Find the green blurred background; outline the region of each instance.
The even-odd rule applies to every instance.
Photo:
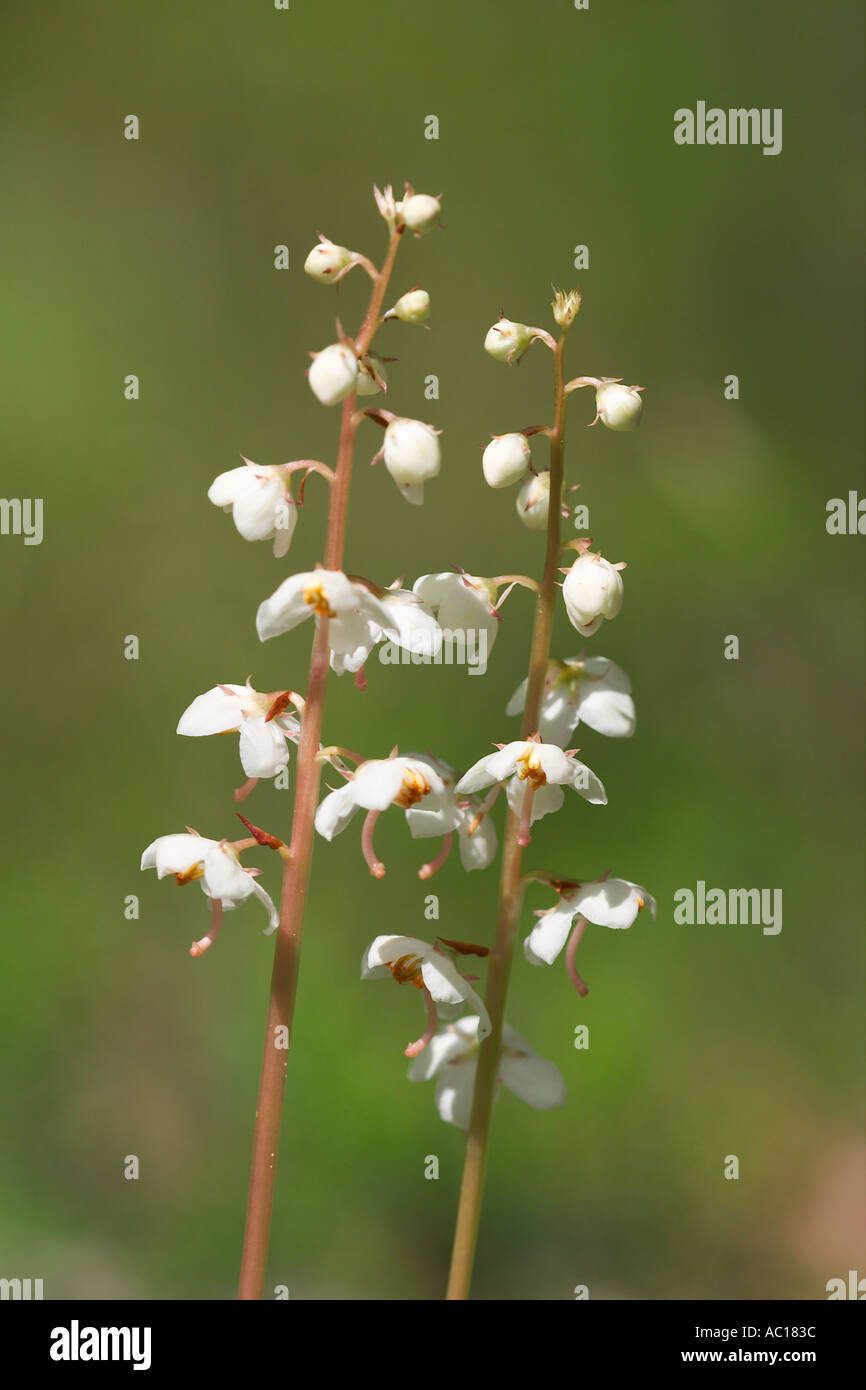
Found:
[[[311,628],[260,646],[253,613],[282,577],[320,558],[325,497],[315,478],[287,561],[244,541],[204,496],[211,479],[246,455],[264,463],[335,454],[338,412],[320,408],[303,380],[308,352],[332,340],[334,307],[355,326],[367,294],[359,272],[334,297],[300,270],[317,231],[378,258],[384,242],[370,187],[390,181],[445,195],[443,229],[401,248],[394,292],[422,283],[433,297],[432,332],[388,325],[379,342],[395,356],[389,405],[443,427],[444,466],[422,509],[407,508],[383,469],[367,470],[377,431],[362,432],[345,563],[383,583],[457,563],[480,575],[540,568],[541,540],[516,522],[513,492],[485,488],[478,453],[487,436],[548,418],[549,360],[541,348],[510,372],[482,353],[483,333],[499,313],[547,325],[551,283],[583,286],[584,306],[569,345],[568,372],[616,375],[647,387],[639,433],[585,432],[592,400],[573,398],[568,465],[605,555],[628,561],[623,612],[589,644],[629,670],[639,710],[634,740],[576,739],[610,793],[605,810],[577,802],[537,827],[528,863],[583,877],[611,870],[649,885],[661,909],[624,934],[591,929],[579,955],[591,994],[579,1001],[562,971],[515,966],[509,1018],[567,1076],[568,1106],[538,1115],[504,1093],[497,1106],[475,1296],[566,1300],[580,1283],[596,1298],[823,1298],[826,1280],[863,1267],[861,1202],[863,1101],[863,538],[826,535],[825,503],[861,487],[862,6],[854,3],[610,3],[336,4],[72,2],[63,6],[9,5],[4,25],[4,495],[45,497],[45,543],[2,537],[4,704],[2,1053],[5,1083],[0,1276],[44,1277],[46,1297],[220,1299],[234,1296],[272,947],[255,903],[232,914],[214,951],[193,962],[186,949],[208,922],[202,894],[137,872],[143,845],[188,823],[213,836],[232,834],[236,740],[177,740],[173,727],[190,698],[220,680],[304,688]],[[395,812],[378,827],[387,880],[367,876],[355,828],[315,853],[267,1288],[286,1283],[293,1298],[438,1298],[443,1288],[464,1144],[435,1114],[432,1086],[409,1086],[401,1050],[420,1027],[416,995],[358,979],[362,948],[380,930],[425,934],[419,845]],[[522,591],[511,597],[488,673],[370,665],[367,694],[333,680],[324,735],[376,757],[398,742],[466,766],[516,729],[503,706],[524,672],[532,603]],[[697,103],[784,108],[784,149],[676,147],[672,113]],[[673,892],[696,884],[784,889],[784,929],[674,925]],[[445,936],[492,940],[497,870],[464,876],[455,856],[435,882]],[[247,812],[274,831],[288,826],[291,794],[262,785]],[[572,656],[582,645],[560,612],[554,650]],[[740,1181],[723,1180],[724,1155],[740,1156]],[[123,400],[126,374],[140,375],[141,400]],[[590,1023],[590,1051],[572,1047],[577,1023]],[[574,245],[590,246],[589,270],[572,270]],[[741,660],[723,660],[725,635],[740,636]],[[741,400],[722,398],[726,374],[740,376]],[[123,1180],[126,1154],[140,1156],[140,1181]],[[124,898],[140,894],[141,920],[124,920]],[[424,1181],[425,1155],[440,1156],[440,1181]],[[276,244],[289,245],[291,270],[272,268]],[[140,637],[140,661],[123,660],[125,635]],[[441,400],[424,401],[426,374],[439,375]],[[142,122],[138,143],[122,138],[128,113]],[[439,141],[424,140],[426,115],[439,116]],[[524,919],[551,899],[534,889]]]

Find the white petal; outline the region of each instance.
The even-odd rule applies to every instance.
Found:
[[[605,788],[595,773],[586,765],[575,759],[571,759],[573,777],[572,782],[573,787],[581,796],[592,804],[607,804],[607,798]]]
[[[464,1130],[468,1129],[470,1122],[477,1064],[476,1060],[467,1060],[462,1062],[457,1062],[438,1078],[436,1088],[436,1104],[439,1115],[445,1122],[453,1124]]]
[[[417,803],[404,812],[413,838],[428,838],[445,835],[456,829],[462,824],[464,815],[457,803],[454,793],[449,788],[441,787],[438,791],[435,787]]]
[[[268,927],[264,929],[264,935],[271,935],[279,925],[279,913],[271,897],[261,886],[255,878],[251,878],[253,895],[257,897],[265,907],[268,913],[269,922]]]
[[[560,784],[545,784],[535,790],[532,801],[531,823],[533,824],[545,816],[561,809],[564,801],[564,791]],[[508,803],[515,815],[522,816],[525,796],[529,783],[514,776],[508,784],[506,792]]]
[[[463,868],[468,871],[485,868],[494,860],[497,850],[497,834],[495,825],[488,814],[484,816],[474,833],[470,836],[467,830],[475,812],[463,812],[464,819],[459,828],[459,851]]]
[[[473,1043],[455,1031],[449,1029],[434,1036],[426,1048],[411,1061],[407,1074],[410,1081],[425,1081],[438,1074],[452,1060],[464,1054],[471,1049]]]
[[[471,793],[497,782],[503,781],[515,772],[517,755],[524,750],[527,745],[522,741],[512,741],[495,753],[487,755],[474,764],[460,780],[455,789],[457,793]]]
[[[233,520],[238,531],[246,540],[255,541],[268,539],[274,535],[277,511],[286,494],[284,483],[280,478],[263,470],[259,475],[252,469],[246,469],[253,481],[233,502]]]
[[[183,713],[177,727],[177,734],[196,737],[216,734],[238,728],[243,720],[243,698],[250,696],[247,687],[238,685],[217,686],[197,697]]]
[[[242,867],[235,856],[228,848],[218,843],[209,848],[204,860],[206,889],[211,897],[220,899],[227,905],[243,900],[252,893],[254,880]]]
[[[291,630],[312,614],[313,609],[304,599],[304,590],[316,581],[315,573],[302,573],[288,577],[270,597],[260,604],[256,618],[256,626],[259,637],[263,641]]]
[[[386,611],[390,623],[384,630],[389,639],[405,649],[433,658],[441,646],[441,629],[429,609],[410,591],[400,590],[385,598],[382,605]]]
[[[568,902],[574,905],[574,909],[593,923],[618,929],[629,928],[637,918],[641,902],[649,907],[652,915],[656,916],[656,901],[642,886],[620,879],[610,878],[599,882],[586,884],[568,897]]]
[[[543,700],[539,718],[539,732],[545,743],[556,744],[564,749],[578,723],[580,718],[578,698],[569,688],[567,684],[563,683],[555,686]]]
[[[353,783],[350,782],[328,794],[319,805],[315,818],[315,828],[326,840],[330,841],[345,828],[356,812],[357,808],[353,792]]]
[[[434,1001],[451,1004],[464,1000],[478,1015],[478,1036],[479,1040],[487,1036],[491,1030],[490,1020],[484,1003],[469,983],[463,978],[458,969],[449,958],[437,951],[428,949],[428,954],[421,967],[422,978]]]
[[[252,471],[248,466],[244,465],[239,467],[226,471],[217,476],[209,488],[207,496],[212,503],[220,507],[225,508],[232,506],[237,497],[243,495],[250,485],[252,478]]]
[[[560,747],[552,744],[541,743],[536,745],[538,757],[548,782],[567,784],[573,783],[575,763],[573,759],[567,757]]]
[[[370,760],[360,765],[357,769],[352,783],[354,799],[358,805],[368,810],[384,811],[390,806],[401,789],[408,762],[407,758],[394,758],[383,760]]]
[[[432,950],[430,943],[417,938],[398,935],[380,935],[375,938],[366,952],[362,962],[362,978],[369,978],[370,972],[408,955],[414,955],[422,959]]]
[[[563,898],[561,904],[539,916],[536,924],[524,942],[524,950],[527,960],[533,964],[552,964],[566,944],[575,918],[582,910],[572,904],[572,900]]]
[[[629,737],[633,735],[636,723],[636,713],[632,697],[626,693],[605,689],[589,690],[580,701],[579,712],[581,721],[597,732],[610,737]]]
[[[331,665],[337,675],[347,672],[355,673],[365,665],[373,648],[381,636],[379,626],[365,614],[344,611],[339,617],[329,622],[328,636],[331,653]]]
[[[144,850],[141,861],[141,868],[146,869],[156,867],[159,879],[169,874],[186,873],[197,864],[203,862],[209,849],[218,843],[213,840],[190,834],[175,834],[160,837]]]
[[[239,752],[243,770],[248,778],[273,778],[288,764],[288,752],[285,737],[275,720],[267,723],[264,716],[246,718],[240,728]]]
[[[512,1093],[535,1109],[543,1110],[563,1106],[566,1096],[566,1089],[564,1080],[555,1063],[531,1053],[524,1056],[502,1055],[499,1066],[499,1075],[503,1083]]]

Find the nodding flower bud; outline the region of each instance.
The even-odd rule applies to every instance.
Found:
[[[334,405],[347,397],[357,388],[358,366],[354,352],[345,343],[335,343],[316,354],[308,372],[309,384],[319,401],[325,405]]]
[[[358,374],[356,388],[358,396],[368,396],[383,392],[387,389],[387,375],[384,362],[376,353],[368,352],[358,362]]]
[[[387,426],[384,439],[383,454],[386,467],[406,500],[415,505],[423,503],[423,482],[439,474],[441,461],[438,439],[439,432],[429,425],[417,420],[398,417]]]
[[[615,383],[606,383],[599,386],[596,391],[596,402],[597,416],[607,428],[616,431],[630,431],[635,429],[641,416],[642,402],[638,387],[630,387]]]
[[[407,229],[418,235],[422,234],[430,230],[441,214],[441,204],[439,199],[429,195],[411,193],[397,207],[397,211]]]
[[[517,515],[529,530],[540,530],[545,528],[547,524],[550,498],[550,471],[544,471],[528,478],[519,491],[516,504]]]
[[[623,584],[619,569],[600,555],[587,552],[579,556],[567,573],[562,587],[562,591],[569,620],[581,635],[589,637],[598,629],[604,619],[612,619],[619,612],[623,597]]]
[[[509,433],[502,436],[494,436],[485,449],[482,458],[482,466],[485,479],[489,486],[493,488],[507,487],[524,477],[531,461],[531,450],[527,437],[521,433]]]
[[[428,294],[425,290],[416,288],[403,295],[390,310],[383,315],[384,320],[395,318],[408,323],[423,323],[430,315],[430,299]]]
[[[346,248],[335,244],[322,236],[319,243],[309,253],[304,264],[304,271],[314,279],[322,283],[335,283],[353,264],[353,253]]]
[[[524,324],[509,320],[503,316],[489,329],[484,342],[484,349],[496,360],[510,364],[518,360],[529,347],[531,340],[530,329]]]

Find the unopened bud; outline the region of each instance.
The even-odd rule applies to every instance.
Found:
[[[612,619],[619,612],[623,597],[623,585],[620,570],[600,555],[585,552],[575,561],[565,578],[562,591],[569,620],[581,635],[590,636],[598,629],[604,619]]]
[[[338,343],[329,346],[315,356],[308,373],[310,387],[323,405],[333,405],[343,400],[356,389],[358,371],[357,360],[354,353],[346,344]]]
[[[515,322],[501,316],[498,322],[490,328],[485,339],[484,348],[495,360],[511,363],[519,359],[529,346],[531,339],[529,328],[524,324]]]
[[[597,416],[607,428],[617,431],[630,431],[635,429],[640,419],[642,408],[642,400],[637,388],[615,383],[606,383],[596,389],[596,402]]]
[[[506,487],[518,481],[525,476],[531,460],[531,449],[526,436],[520,433],[510,433],[499,437],[495,437],[485,449],[482,458],[482,466],[485,479],[489,486],[496,488]]]
[[[390,310],[385,313],[384,319],[390,319],[395,318],[408,323],[423,323],[430,315],[430,299],[428,294],[425,290],[416,288],[403,295]]]
[[[544,471],[527,479],[518,494],[516,505],[517,514],[525,526],[532,530],[540,530],[545,528],[547,524],[550,498],[550,471]]]
[[[438,199],[429,195],[413,193],[405,198],[398,208],[398,212],[407,229],[419,235],[429,231],[441,215],[441,204]]]
[[[439,474],[441,459],[437,431],[431,426],[420,421],[406,418],[397,418],[388,425],[384,437],[383,454],[386,467],[407,501],[419,506],[423,501],[423,482]]]
[[[310,252],[304,264],[304,271],[317,281],[324,283],[334,283],[353,262],[353,253],[346,248],[333,243],[326,238],[321,238],[319,243]]]
[[[569,327],[577,316],[581,303],[581,291],[579,288],[572,291],[554,290],[555,296],[551,306],[556,323],[561,327]]]

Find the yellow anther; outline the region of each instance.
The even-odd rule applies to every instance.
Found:
[[[534,789],[546,784],[547,779],[541,764],[541,760],[536,747],[532,745],[528,745],[516,760],[516,767],[517,775],[520,780],[529,781]]]
[[[431,785],[419,771],[410,768],[405,771],[400,791],[394,799],[394,803],[404,809],[409,809],[424,797],[431,792]]]
[[[312,607],[317,616],[329,618],[336,618],[337,614],[330,606],[327,596],[321,583],[307,585],[303,590],[303,597],[306,604]]]

